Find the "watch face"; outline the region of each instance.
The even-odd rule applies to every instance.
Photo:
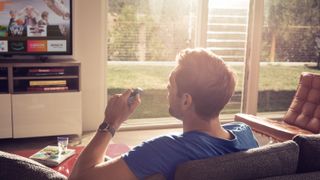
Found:
[[[99,126],[98,130],[101,131],[107,132],[107,131],[111,133],[112,137],[113,137],[115,133],[115,129],[106,122],[104,122]]]
[[[105,122],[103,122],[99,127],[99,129],[104,129],[109,125]]]

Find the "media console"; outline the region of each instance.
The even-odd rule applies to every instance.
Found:
[[[82,131],[81,90],[80,92],[80,63],[72,60],[51,61],[49,60],[45,62],[16,62],[12,63],[0,62],[0,138],[13,138],[34,137],[72,134],[81,135]]]

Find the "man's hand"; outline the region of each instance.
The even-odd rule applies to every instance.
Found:
[[[69,178],[78,180],[83,179],[92,179],[96,180],[105,179],[132,179],[136,180],[137,178],[129,168],[125,162],[122,158],[117,158],[107,162],[103,162],[106,151],[108,145],[112,137],[110,133],[106,133],[98,131],[88,145],[82,152],[77,161]],[[105,112],[105,117],[104,121],[110,124],[115,130],[119,128],[122,123],[130,116],[141,102],[139,94],[138,94],[131,105],[129,106],[127,101],[130,94],[133,90],[128,90],[122,94],[113,95],[108,102]]]
[[[141,102],[140,97],[138,94],[132,104],[128,107],[128,99],[132,91],[131,88],[124,93],[122,94],[118,94],[114,95],[109,99],[108,104],[105,111],[105,116],[104,121],[105,121],[111,124],[111,126],[117,130],[124,121],[128,119],[128,118],[135,110]]]

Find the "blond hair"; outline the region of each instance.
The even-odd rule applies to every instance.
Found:
[[[198,48],[196,49],[187,49],[183,50],[177,55],[176,59],[178,62],[177,72],[175,77],[176,85],[177,83],[178,97],[185,93],[191,94],[195,109],[197,114],[205,119],[210,119],[219,116],[220,112],[228,102],[234,92],[236,82],[235,75],[231,69],[225,64],[223,60],[210,51],[202,48]]]

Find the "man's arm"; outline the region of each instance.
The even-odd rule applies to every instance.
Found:
[[[137,179],[122,158],[119,158],[104,162],[104,158],[106,151],[108,145],[112,137],[111,133],[103,131],[98,131],[94,137],[88,145],[83,151],[79,157],[74,167],[69,179],[93,179],[97,180],[102,179]],[[104,121],[111,125],[116,131],[120,126],[134,111],[140,103],[139,95],[132,104],[128,107],[127,100],[129,96],[132,91],[128,89],[124,94],[112,96],[108,103],[105,113],[105,117]]]

